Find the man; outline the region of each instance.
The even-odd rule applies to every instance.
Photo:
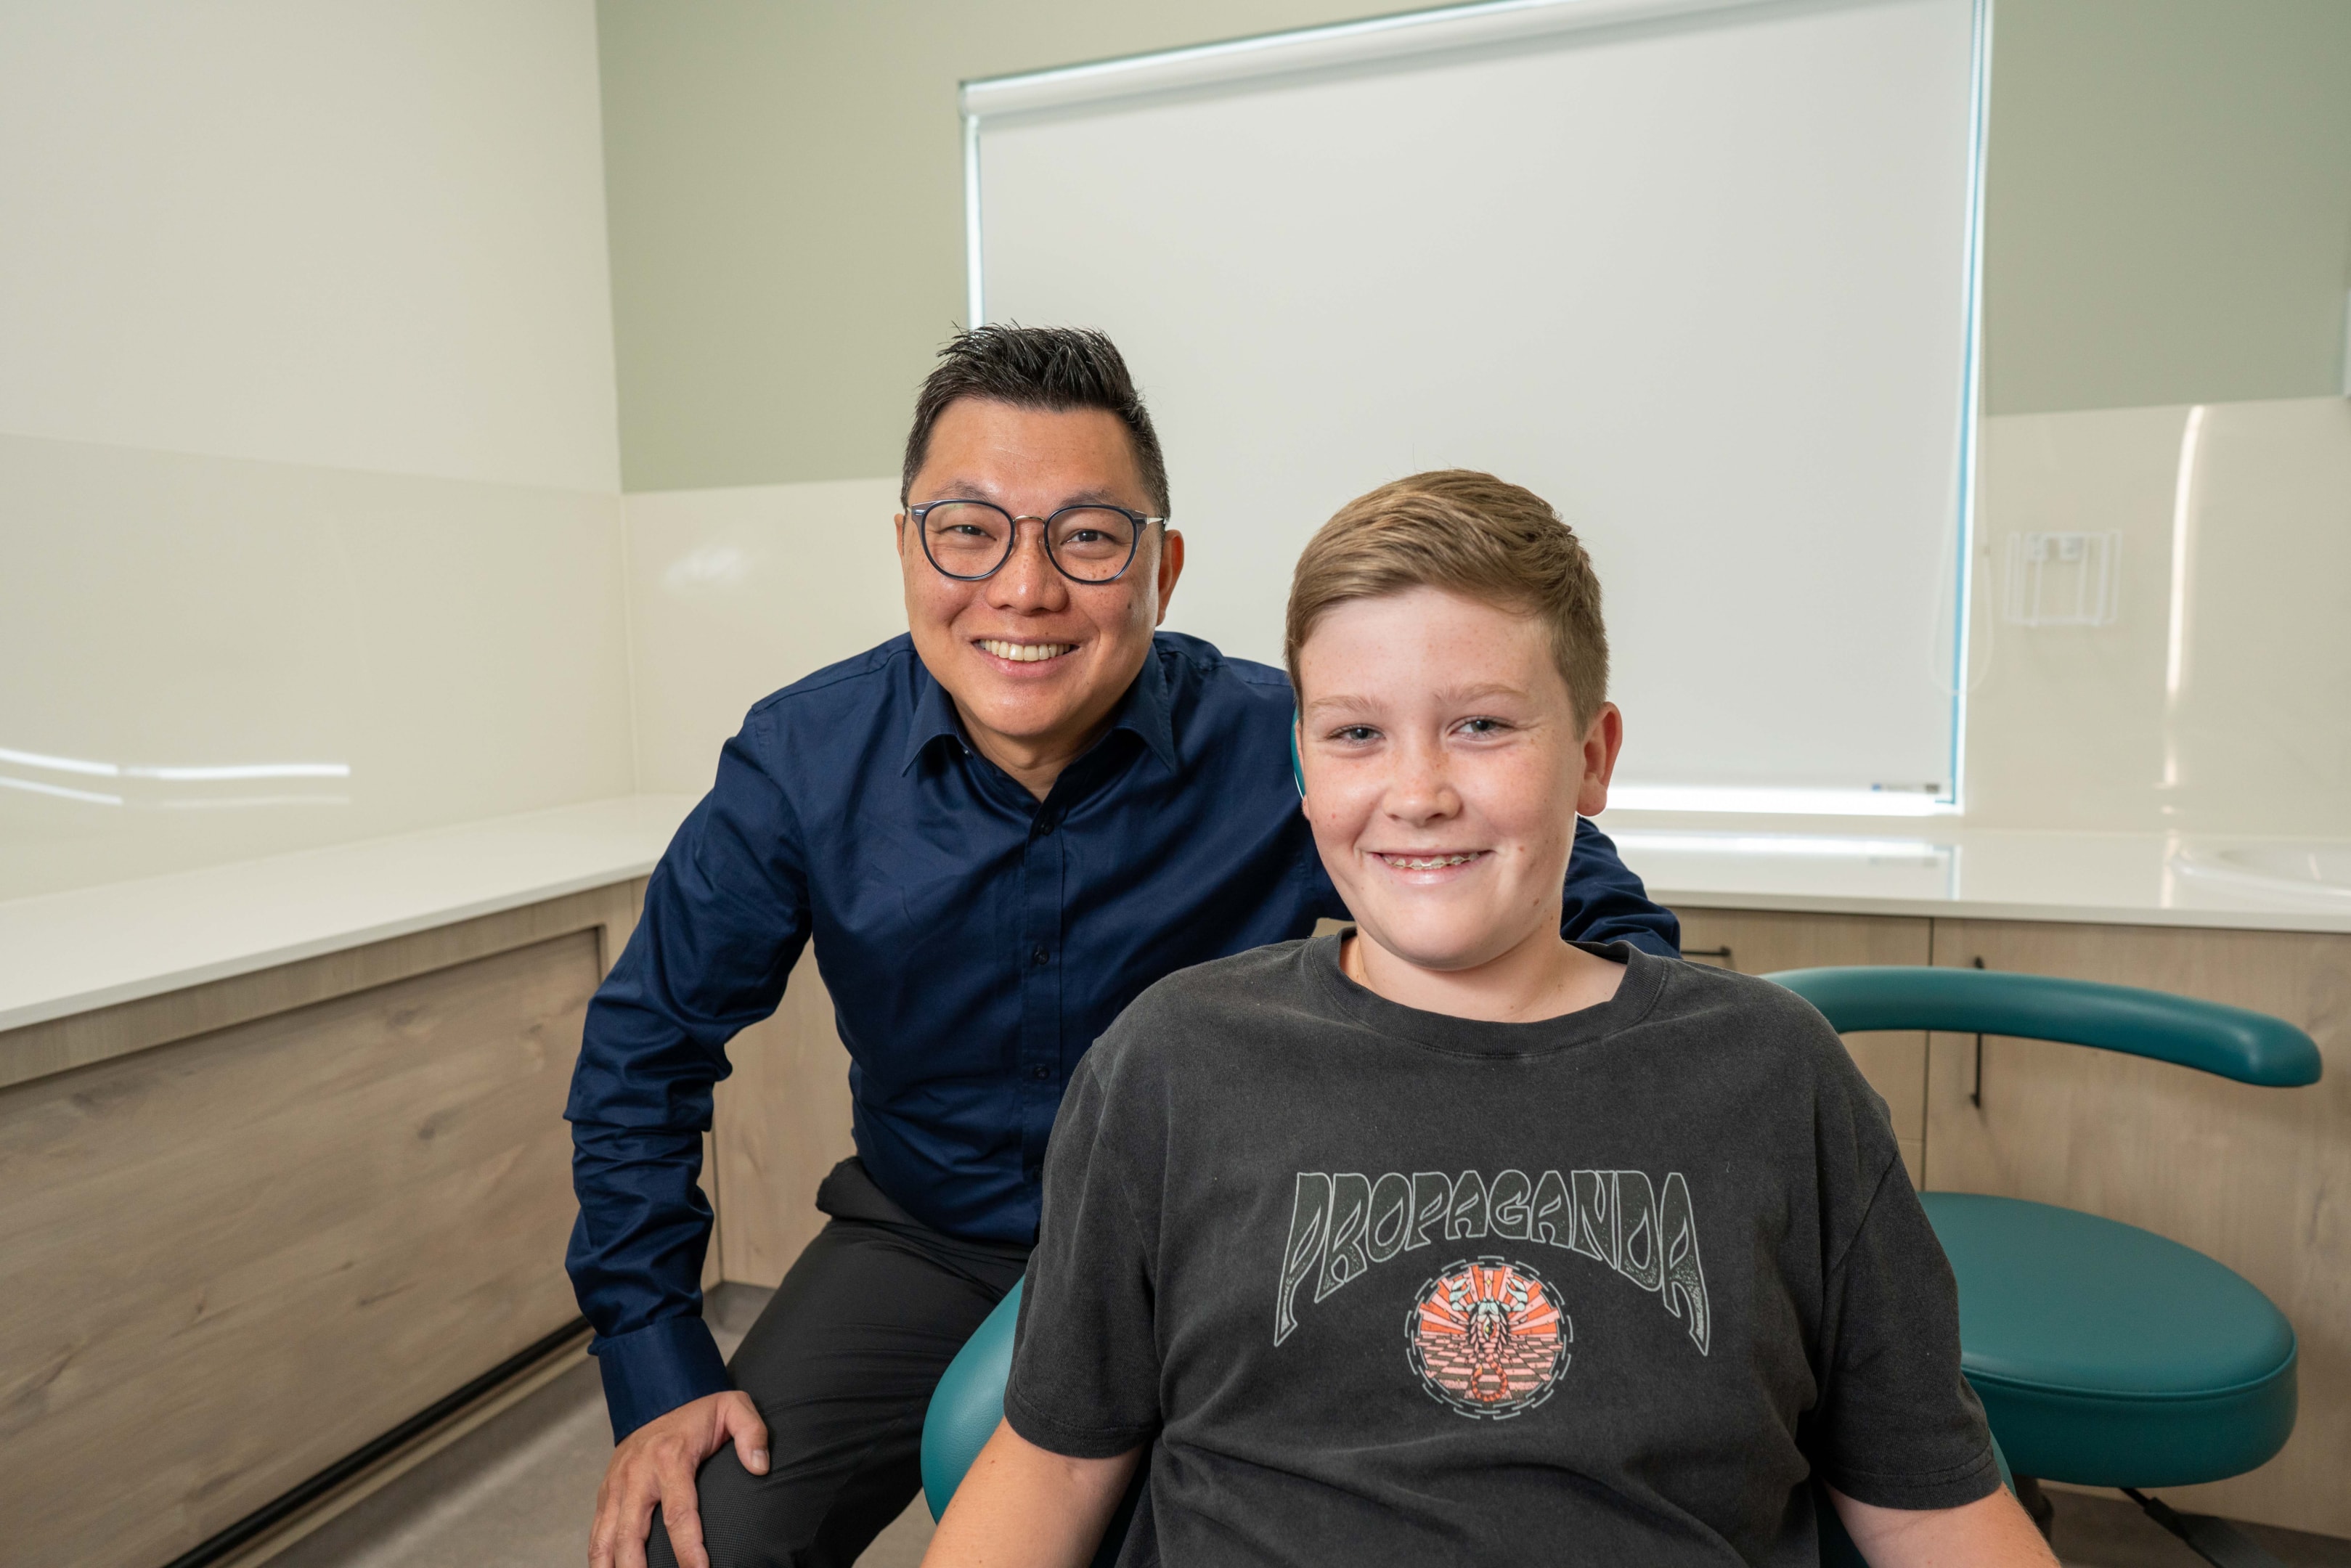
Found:
[[[567,1260],[596,1343],[618,1445],[599,1497],[591,1564],[848,1564],[916,1492],[923,1413],[945,1364],[1020,1275],[1037,1228],[1043,1155],[1064,1084],[1089,1045],[1142,988],[1178,968],[1288,938],[1347,912],[1317,860],[1290,778],[1291,693],[1284,674],[1156,628],[1184,568],[1157,439],[1121,358],[1099,333],[987,327],[957,337],[923,387],[907,445],[897,535],[910,632],[755,706],[650,883],[642,923],[591,1008],[569,1104],[581,1213]],[[698,1310],[710,1212],[695,1182],[726,1040],[772,1011],[803,946],[812,939],[851,1058],[856,1149],[817,1194],[831,1221],[798,1260],[729,1365],[722,1363]],[[1564,883],[1563,932],[1673,954],[1678,929],[1584,822]]]

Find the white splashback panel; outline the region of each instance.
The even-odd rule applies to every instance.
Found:
[[[1974,8],[1966,0],[1886,0],[1845,5],[1754,6],[1412,60],[980,120],[977,170],[985,310],[991,320],[1099,325],[1122,343],[1160,421],[1192,556],[1168,622],[1247,656],[1275,661],[1290,570],[1305,538],[1340,503],[1384,480],[1435,465],[1488,468],[1543,493],[1589,541],[1604,582],[1629,738],[1620,777],[1629,783],[1849,790],[1955,782],[1953,663],[1968,354]]]
[[[626,793],[632,788],[620,497],[150,452],[0,435],[0,509],[7,570],[0,570],[0,900]]]

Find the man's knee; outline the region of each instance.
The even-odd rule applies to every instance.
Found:
[[[794,1568],[796,1540],[786,1496],[762,1496],[758,1479],[746,1471],[731,1448],[723,1448],[703,1466],[696,1478],[697,1521],[703,1543],[712,1568]],[[678,1568],[679,1561],[669,1534],[664,1510],[655,1509],[647,1545],[648,1568]]]
[[[815,1463],[779,1464],[764,1477],[747,1472],[731,1448],[722,1449],[704,1465],[696,1478],[697,1521],[711,1568],[852,1568],[862,1550],[905,1506],[918,1489],[918,1459],[893,1429],[858,1453]],[[679,1568],[662,1510],[654,1511],[647,1550],[648,1568]]]

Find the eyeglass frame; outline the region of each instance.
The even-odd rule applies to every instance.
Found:
[[[906,507],[906,515],[914,524],[926,559],[942,577],[959,582],[984,581],[1004,569],[1019,549],[1019,522],[1030,519],[1040,523],[1040,543],[1050,563],[1069,580],[1086,586],[1104,586],[1121,580],[1139,555],[1140,542],[1150,524],[1160,524],[1164,530],[1170,519],[1164,516],[1147,516],[1111,503],[1089,502],[1064,507],[1050,515],[1012,514],[998,505],[974,497],[951,497]],[[963,505],[985,507],[1008,519],[1008,535],[1004,555],[985,572],[967,575],[946,570],[931,552],[926,528],[927,515],[940,506]],[[1124,517],[1136,528],[1127,559],[1113,574],[1099,579],[1078,577],[1059,560],[1050,543],[1051,520],[1073,511],[1110,510]]]

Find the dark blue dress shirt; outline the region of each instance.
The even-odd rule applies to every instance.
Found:
[[[925,1224],[955,1237],[1029,1243],[1039,1224],[1040,1167],[1062,1090],[1081,1054],[1139,991],[1177,968],[1309,933],[1319,916],[1346,917],[1300,810],[1291,764],[1292,692],[1280,670],[1226,657],[1199,639],[1163,632],[1100,742],[1063,772],[1042,802],[967,745],[950,700],[903,635],[765,698],[723,750],[714,788],[684,821],[650,880],[641,923],[590,1007],[569,1099],[580,1213],[567,1256],[619,1434],[730,1383],[698,1309],[711,1212],[695,1182],[728,1040],[771,1012],[810,938],[851,1061],[855,1146],[878,1187]],[[1581,822],[1567,878],[1564,930],[1673,955],[1679,932],[1597,830]]]

